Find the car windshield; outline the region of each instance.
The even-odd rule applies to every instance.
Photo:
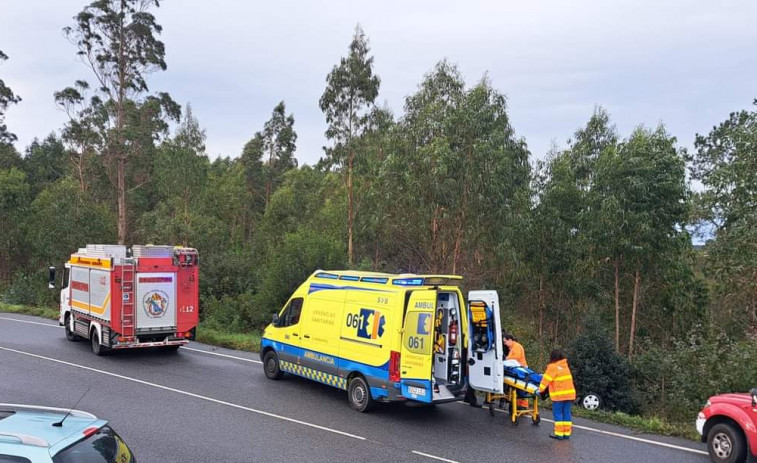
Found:
[[[73,444],[57,454],[53,459],[53,463],[134,463],[135,460],[130,450],[120,437],[109,426],[104,426],[94,434]]]

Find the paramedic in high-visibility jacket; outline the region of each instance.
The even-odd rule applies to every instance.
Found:
[[[526,359],[524,347],[516,340],[512,334],[506,334],[503,335],[503,342],[508,351],[508,353],[505,360],[515,360],[523,367],[528,367]],[[525,409],[529,406],[528,399],[520,398],[516,400],[518,408]]]
[[[515,340],[514,336],[510,334],[504,334],[503,338],[503,342],[509,351],[506,357],[506,360],[515,360],[519,362],[520,366],[524,367],[528,367],[525,354],[525,350],[521,344]]]
[[[565,357],[559,350],[553,350],[550,354],[550,360],[539,387],[539,392],[543,397],[547,387],[553,404],[554,433],[549,437],[561,440],[566,440],[570,438],[572,430],[571,403],[576,400],[576,393],[571,372]]]

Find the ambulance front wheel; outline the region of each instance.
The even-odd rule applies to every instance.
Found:
[[[274,351],[269,351],[264,357],[264,371],[267,378],[273,380],[278,380],[283,377],[284,373],[280,368],[278,357]]]
[[[375,405],[375,401],[371,398],[370,390],[364,378],[360,376],[355,376],[350,382],[348,388],[348,399],[352,408],[359,412],[367,412],[373,409]]]

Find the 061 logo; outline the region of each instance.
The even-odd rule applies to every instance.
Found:
[[[372,309],[361,308],[359,314],[348,313],[346,319],[346,326],[351,327],[356,329],[356,335],[362,338],[375,340],[381,338],[384,333],[384,328],[386,321],[384,316],[380,311]]]

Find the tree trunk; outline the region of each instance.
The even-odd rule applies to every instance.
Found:
[[[614,261],[614,280],[615,302],[615,342],[616,352],[620,352],[620,330],[619,326],[620,308],[619,303],[620,283],[619,279],[620,269],[620,264],[619,257],[616,257]]]
[[[457,270],[461,253],[462,242],[464,235],[469,184],[468,177],[472,154],[472,148],[469,148],[467,152],[467,160],[463,177],[463,190],[462,195],[461,210],[458,216],[458,221],[456,233],[455,245],[453,259],[453,264],[452,273],[455,274]]]
[[[540,274],[539,281],[539,333],[540,347],[543,342],[543,331],[544,309],[544,301],[543,286],[544,278],[543,274]]]
[[[635,274],[634,285],[633,297],[632,310],[630,331],[629,342],[629,349],[628,351],[629,359],[631,359],[633,355],[633,350],[635,333],[636,317],[638,301],[638,294],[640,286],[640,270],[638,266],[637,266]]]
[[[120,154],[117,159],[117,193],[118,215],[118,243],[122,245],[126,244],[127,226],[126,196],[125,175],[125,159]]]
[[[455,243],[453,258],[452,274],[456,274],[459,263],[461,252],[462,242],[464,235],[464,231],[466,216],[465,210],[466,202],[466,195],[464,192],[463,201],[463,209],[458,220]]]
[[[272,191],[272,170],[273,162],[273,147],[269,151],[268,169],[266,173],[265,199],[264,210],[267,209]]]
[[[439,206],[435,205],[434,212],[432,222],[431,257],[431,272],[437,272],[437,250],[438,228],[438,222]]]
[[[75,153],[70,155],[70,158],[75,167],[77,174],[79,182],[80,187],[80,191],[86,191],[87,187],[85,178],[84,173],[84,168],[86,148],[83,143],[80,146],[80,155],[77,156]]]
[[[354,156],[354,152],[352,150],[348,157],[348,177],[347,181],[348,199],[348,262],[350,266],[354,264],[353,235],[353,219],[354,221],[353,212],[353,194],[352,173]]]
[[[124,32],[123,16],[121,16],[119,43],[119,64],[118,89],[116,130],[117,136],[117,145],[115,154],[117,162],[117,192],[118,214],[118,240],[120,245],[126,244],[127,230],[127,216],[125,166],[127,153],[124,152],[124,105],[126,86],[126,60],[124,46],[125,39]],[[125,2],[121,2],[121,13],[126,9]]]

